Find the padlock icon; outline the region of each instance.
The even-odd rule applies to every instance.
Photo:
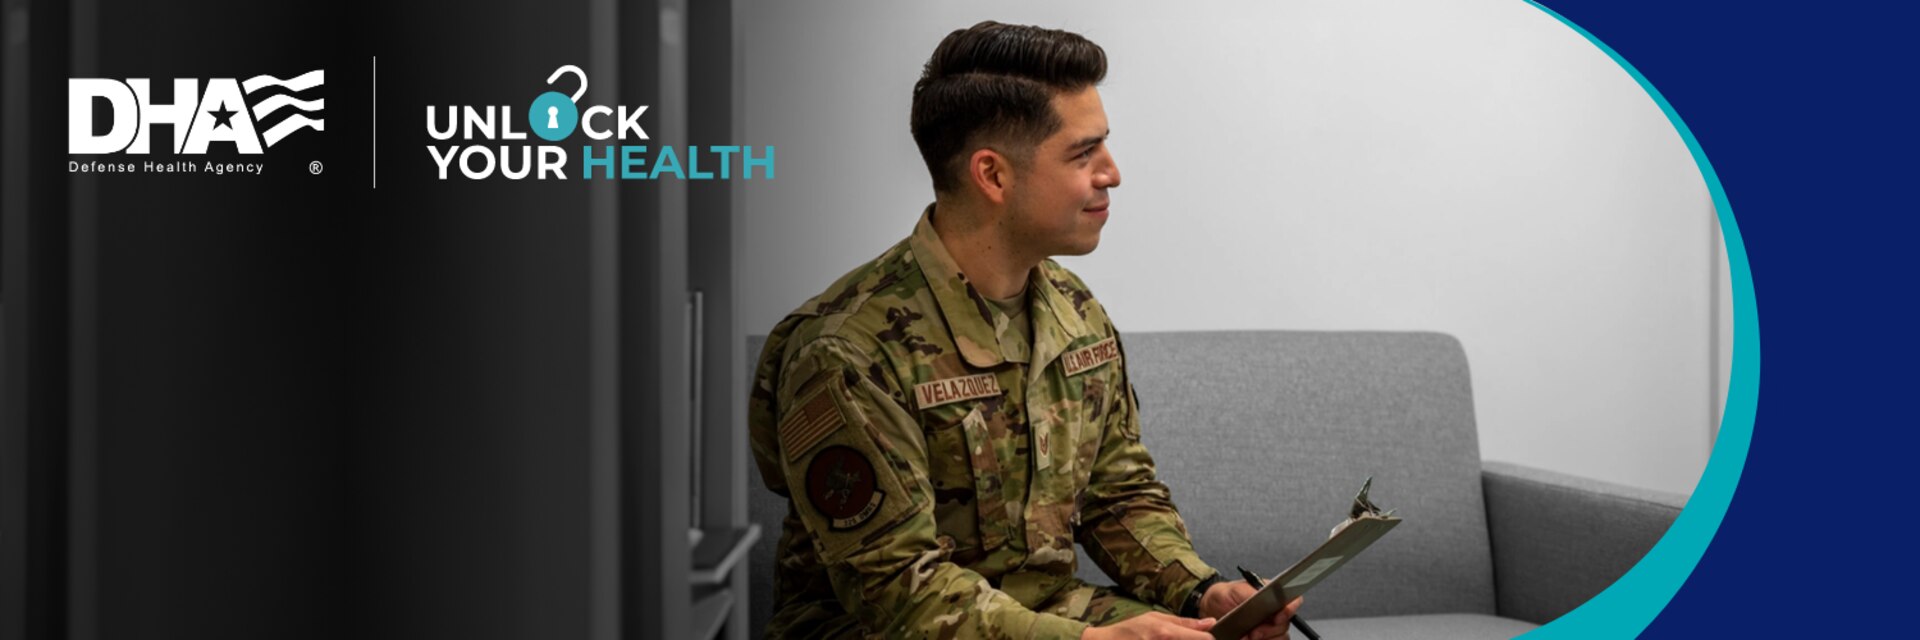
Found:
[[[564,65],[555,70],[546,81],[550,86],[567,73],[575,74],[580,80],[579,87],[571,96],[551,90],[537,96],[527,112],[529,128],[539,137],[549,141],[559,141],[571,135],[578,123],[578,110],[577,103],[587,90],[588,82],[586,74],[578,66]]]

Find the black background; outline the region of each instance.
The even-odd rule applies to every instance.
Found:
[[[8,502],[10,535],[7,582],[5,637],[218,638],[567,638],[588,636],[588,394],[587,185],[580,181],[436,181],[424,121],[425,105],[509,105],[519,114],[560,64],[588,65],[587,3],[460,2],[339,4],[104,0],[90,3],[14,2],[31,10],[27,57],[32,128],[4,142],[25,152],[32,216],[5,229],[8,284],[0,304],[23,302],[39,321],[9,325],[8,376],[30,390],[7,416],[31,425],[6,445],[8,485],[29,499]],[[227,143],[182,160],[268,162],[264,175],[66,173],[66,160],[171,161],[163,141],[152,156],[65,154],[66,77],[153,78],[162,103],[175,77],[289,77],[324,68],[325,132],[300,131],[258,156],[240,156]],[[646,105],[653,66],[637,64],[623,78],[630,96],[589,91],[586,102]],[[619,45],[643,53],[658,43],[651,4],[623,13],[621,28],[641,34]],[[654,203],[643,195],[625,199],[623,214],[644,214]]]

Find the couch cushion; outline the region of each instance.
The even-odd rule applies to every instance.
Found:
[[[1322,637],[1340,640],[1377,640],[1416,638],[1435,640],[1487,640],[1511,638],[1535,629],[1537,625],[1521,621],[1480,614],[1439,614],[1333,619],[1321,620],[1308,614],[1307,621]],[[1295,640],[1305,638],[1296,629],[1288,635]]]
[[[1233,575],[1236,564],[1266,575],[1277,574],[1317,545],[1344,515],[1353,495],[1369,475],[1374,476],[1374,502],[1405,517],[1404,523],[1315,589],[1309,599],[1320,616],[1344,617],[1461,612],[1495,614],[1495,596],[1467,362],[1457,339],[1436,333],[1254,331],[1123,333],[1121,339],[1142,410],[1142,434],[1204,560]],[[1110,584],[1083,554],[1081,577]]]
[[[1483,491],[1487,506],[1498,596],[1497,615],[1538,622],[1556,619],[1596,596],[1637,564],[1669,529],[1685,505],[1686,495],[1626,486],[1514,464],[1489,461],[1483,466]]]

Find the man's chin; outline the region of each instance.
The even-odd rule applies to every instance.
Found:
[[[1099,243],[1099,238],[1097,235],[1089,240],[1072,244],[1054,255],[1077,256],[1081,256],[1089,254],[1095,251]]]

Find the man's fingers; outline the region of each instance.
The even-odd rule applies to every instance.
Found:
[[[1258,591],[1245,581],[1237,581],[1239,582],[1230,583],[1231,587],[1227,592],[1228,600],[1229,604],[1236,607],[1250,598]]]
[[[1254,640],[1266,640],[1270,638],[1288,638],[1290,627],[1289,621],[1303,604],[1303,598],[1296,598],[1267,622],[1257,627],[1246,636]]]
[[[1270,640],[1275,639],[1286,640],[1289,636],[1289,626],[1284,624],[1263,624],[1252,630],[1246,637],[1252,640]]]
[[[1186,618],[1171,614],[1154,612],[1145,614],[1154,619],[1169,622],[1184,627],[1200,630],[1209,630],[1216,623],[1216,619],[1211,617],[1203,618]]]
[[[1211,635],[1207,633],[1217,621],[1213,618],[1193,619],[1166,615],[1167,620],[1181,631],[1168,636],[1178,638],[1190,638],[1194,640],[1211,640]]]
[[[1303,602],[1301,598],[1297,598],[1273,616],[1268,624],[1286,628],[1290,619],[1293,617],[1301,606]]]

